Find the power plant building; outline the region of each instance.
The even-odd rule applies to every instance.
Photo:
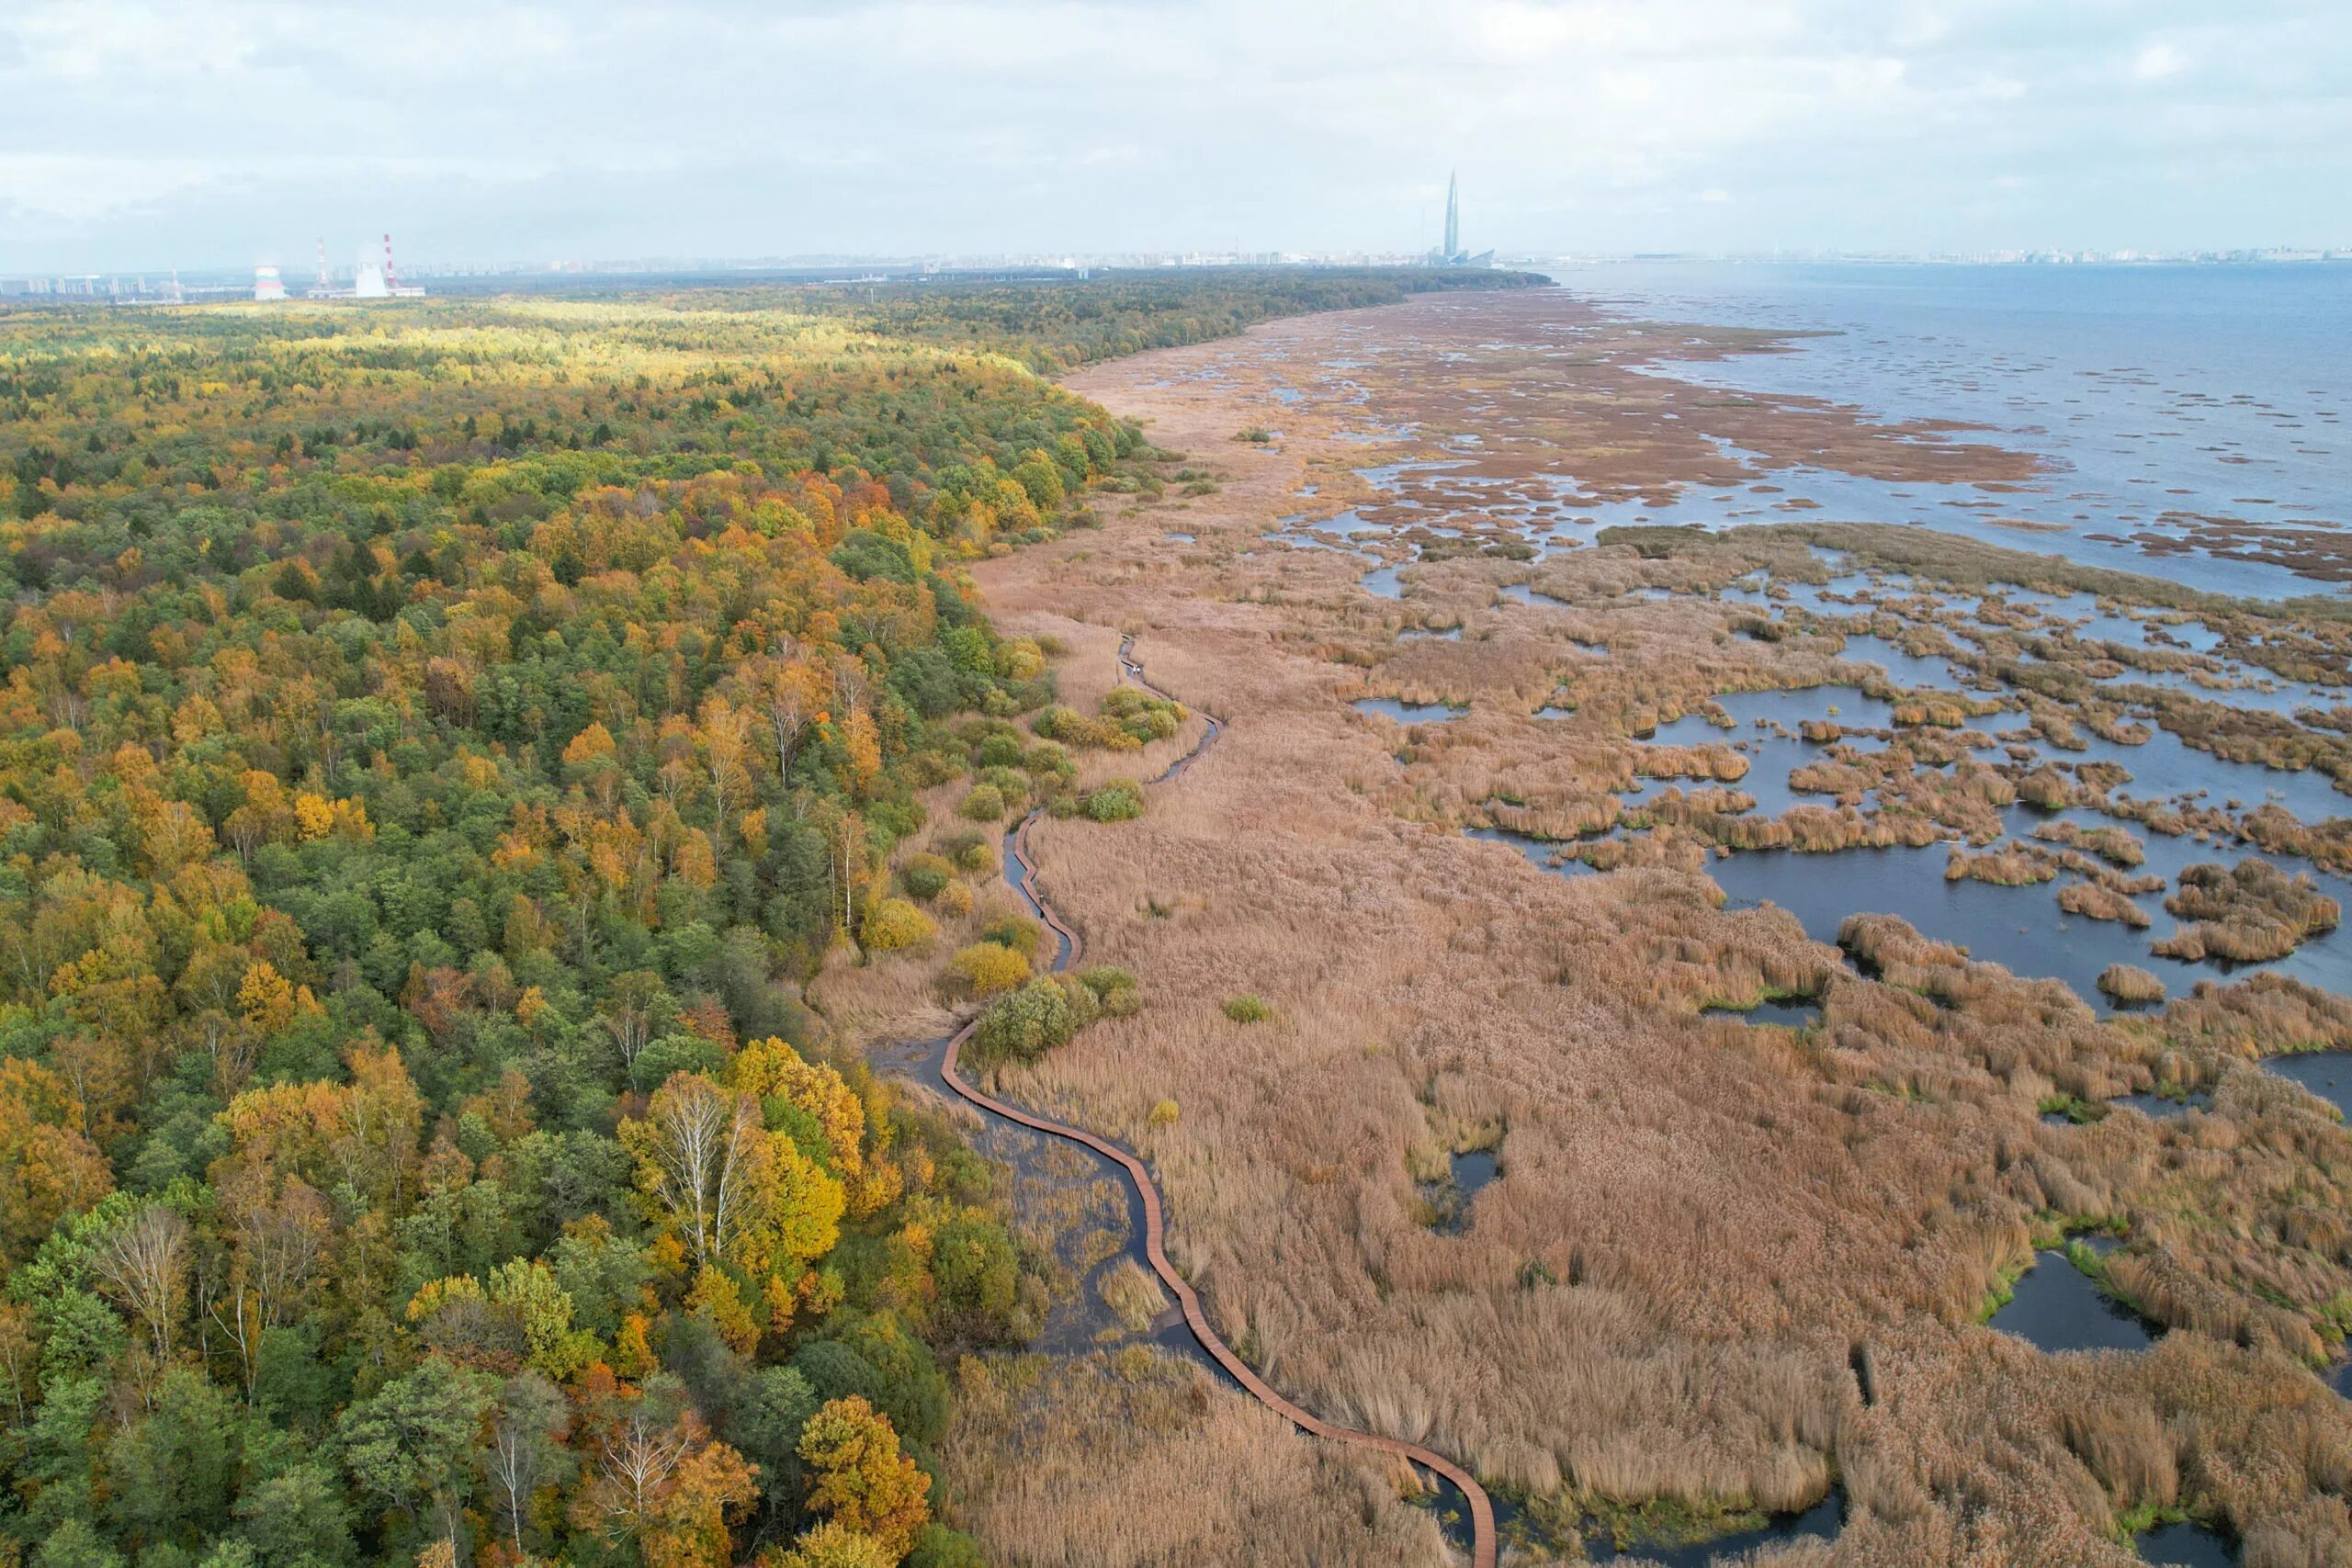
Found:
[[[426,291],[422,286],[399,284],[389,233],[382,237],[381,261],[363,252],[349,287],[337,286],[329,280],[325,267],[323,243],[321,247],[318,282],[304,292],[307,299],[332,300],[369,300],[424,297]]]

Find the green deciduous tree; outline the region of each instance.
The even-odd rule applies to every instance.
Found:
[[[435,1531],[458,1548],[464,1506],[472,1495],[480,1473],[476,1456],[498,1388],[493,1379],[433,1357],[404,1376],[390,1382],[372,1397],[350,1407],[336,1424],[344,1465],[356,1485],[409,1517],[421,1529]]]

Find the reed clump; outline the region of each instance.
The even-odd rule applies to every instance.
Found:
[[[2165,988],[2162,981],[2151,972],[2137,966],[2119,963],[2108,965],[2098,977],[2098,989],[2119,1003],[2143,1004],[2160,1001],[2165,997]]]
[[[2179,931],[2154,946],[2158,954],[2193,960],[2211,955],[2237,962],[2257,962],[2284,956],[2311,937],[2335,928],[2341,914],[2337,900],[2318,891],[2309,875],[2283,872],[2264,860],[2247,859],[2232,867],[2211,864],[2189,865],[2180,875],[2178,891],[2165,900],[2165,908],[2185,922]]]
[[[2276,804],[2267,804],[2245,814],[2235,826],[2237,831],[2268,853],[2306,858],[2324,870],[2343,873],[2352,869],[2352,818],[2340,818],[2314,826],[2306,826]]]
[[[2096,882],[2079,881],[2067,884],[2057,890],[2057,903],[2067,912],[2091,919],[2120,923],[2136,930],[2150,927],[2154,920],[2144,909],[2120,892]]]
[[[1975,880],[2001,886],[2020,887],[2050,882],[2057,877],[2060,868],[2054,857],[2014,842],[1999,850],[1974,855],[1954,847],[1948,857],[1945,874],[1947,881]]]
[[[2109,826],[2086,828],[2071,820],[2036,825],[2033,837],[2096,855],[2114,866],[2128,869],[2145,863],[2144,845],[2126,829]]]

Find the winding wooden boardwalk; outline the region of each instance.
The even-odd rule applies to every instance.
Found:
[[[1472,1568],[1495,1568],[1498,1548],[1493,1507],[1487,1494],[1464,1467],[1420,1445],[1327,1423],[1278,1393],[1225,1343],[1209,1323],[1198,1295],[1165,1254],[1162,1200],[1148,1169],[1136,1156],[1101,1136],[1046,1119],[985,1093],[965,1080],[956,1070],[961,1048],[976,1025],[969,1022],[948,1042],[941,1071],[944,1082],[955,1093],[982,1111],[1031,1130],[1083,1145],[1122,1167],[1138,1195],[1145,1217],[1145,1246],[1150,1267],[1179,1301],[1187,1325],[1202,1348],[1257,1400],[1311,1435],[1396,1456],[1435,1472],[1457,1487],[1467,1500],[1473,1529]],[[1027,891],[1045,922],[1065,943],[1057,971],[1076,965],[1083,951],[1083,940],[1045,899],[1027,842],[1039,814],[1033,812],[1014,832],[1012,848],[1026,875]],[[1207,750],[1223,733],[1222,722],[1213,717],[1200,743],[1149,783],[1156,784],[1174,776]],[[1123,671],[1153,694],[1176,700],[1144,678],[1141,666],[1132,661],[1132,637],[1123,639],[1118,652]]]

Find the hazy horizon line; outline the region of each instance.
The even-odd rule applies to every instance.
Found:
[[[1051,249],[1012,252],[811,252],[762,254],[647,254],[594,257],[423,258],[401,266],[407,276],[544,278],[644,276],[675,273],[729,274],[847,272],[862,268],[919,276],[1011,270],[1037,272],[1207,270],[1254,266],[1400,269],[1430,265],[1426,253],[1354,249],[1307,251],[1196,246],[1087,252]],[[1978,265],[2303,265],[2352,262],[2352,244],[2271,243],[2161,250],[2084,245],[1988,246],[1965,250],[1878,250],[1831,246],[1712,250],[1620,249],[1584,252],[1496,249],[1490,265],[1499,270],[1630,264],[1848,264]],[[309,258],[295,265],[281,261],[120,264],[95,268],[35,268],[0,259],[0,293],[17,283],[247,278],[263,267],[276,267],[291,290],[313,282],[317,275]],[[356,269],[348,262],[329,264],[327,276],[347,280]]]

